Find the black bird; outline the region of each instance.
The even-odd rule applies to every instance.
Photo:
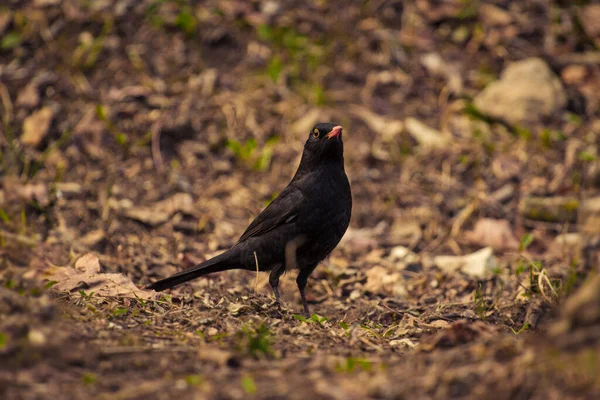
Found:
[[[296,280],[301,296],[305,314],[310,317],[305,291],[308,279],[317,266],[338,244],[348,227],[351,215],[352,202],[350,185],[344,169],[342,131],[342,127],[332,123],[318,123],[311,131],[305,145],[299,166],[290,183],[254,220],[231,249],[215,257],[165,279],[153,283],[148,289],[161,291],[210,273],[234,269],[256,270],[256,263],[260,271],[270,271],[269,282],[273,289],[277,302],[281,301],[278,286],[280,277],[286,270],[298,269],[299,273]]]

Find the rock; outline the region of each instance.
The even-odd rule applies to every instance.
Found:
[[[406,129],[421,146],[433,148],[442,148],[448,145],[449,138],[436,129],[431,128],[414,118],[409,117],[405,121]]]
[[[23,145],[27,146],[36,147],[40,144],[47,134],[56,111],[49,107],[45,107],[35,112],[25,119],[23,126],[23,133],[20,139]]]
[[[485,278],[493,274],[494,269],[498,266],[497,261],[493,254],[493,251],[491,247],[485,247],[485,248],[470,254],[462,256],[438,256],[434,257],[433,262],[437,267],[446,272],[455,272],[459,271],[476,278]]]
[[[558,114],[566,105],[568,99],[560,81],[543,60],[538,58],[529,58],[511,64],[503,72],[500,80],[490,84],[475,97],[475,105],[481,111],[493,117],[505,120],[509,123],[519,125],[519,124],[528,125],[538,122],[543,118]]]

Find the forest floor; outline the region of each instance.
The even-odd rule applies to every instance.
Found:
[[[600,397],[600,305],[593,301],[600,282],[588,273],[581,250],[586,199],[599,195],[600,7],[587,2],[539,1],[329,1],[285,2],[261,1],[12,0],[0,8],[0,172],[0,398],[264,398],[321,399],[407,398],[548,399]],[[346,170],[352,185],[354,205],[351,226],[341,244],[308,280],[311,319],[303,318],[294,275],[283,276],[283,308],[276,307],[266,275],[239,270],[212,275],[160,294],[138,289],[227,249],[292,176],[311,126],[330,119],[344,126]],[[506,69],[521,65],[512,76]]]

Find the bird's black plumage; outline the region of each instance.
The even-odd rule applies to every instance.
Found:
[[[306,301],[305,290],[308,278],[317,266],[337,245],[348,227],[351,215],[352,202],[350,186],[344,169],[342,131],[341,127],[332,123],[319,123],[311,131],[305,145],[300,164],[290,183],[252,222],[234,246],[222,254],[165,279],[156,282],[147,288],[161,291],[213,272],[235,269],[256,270],[256,258],[260,271],[271,271],[269,281],[279,302],[278,284],[280,275],[287,270],[298,269],[297,283],[301,294],[305,313],[309,316],[309,309]]]

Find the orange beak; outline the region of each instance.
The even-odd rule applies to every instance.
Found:
[[[337,137],[342,133],[342,129],[344,129],[340,126],[336,126],[326,135],[327,139],[331,139],[332,138]]]

